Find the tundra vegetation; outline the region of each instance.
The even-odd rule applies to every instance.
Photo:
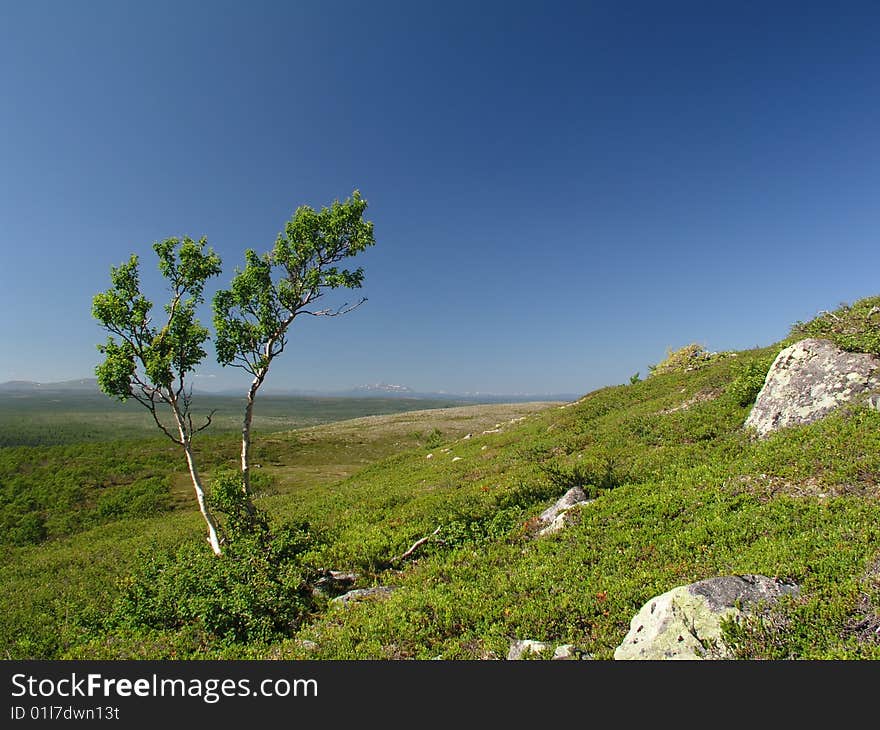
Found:
[[[610,659],[644,601],[671,588],[720,575],[756,573],[796,582],[802,590],[746,624],[727,627],[729,643],[739,659],[880,659],[880,411],[855,403],[813,424],[784,429],[756,440],[742,427],[769,363],[784,346],[829,325],[813,320],[768,347],[682,361],[635,382],[601,388],[574,402],[500,412],[501,406],[479,406],[455,416],[444,410],[389,416],[261,435],[253,444],[252,500],[268,522],[273,542],[262,547],[262,562],[216,559],[204,547],[204,527],[194,510],[177,508],[177,492],[187,473],[168,461],[174,443],[132,442],[90,493],[111,500],[115,492],[130,486],[125,469],[158,477],[173,508],[157,513],[109,515],[102,524],[73,525],[66,533],[58,516],[48,539],[36,544],[2,546],[0,638],[9,658],[181,658],[454,659],[504,658],[515,638],[575,645],[599,659]],[[12,469],[49,478],[62,459],[52,449],[81,449],[73,482],[93,480],[86,458],[103,444],[5,449],[4,486]],[[232,474],[228,491],[236,494],[240,444],[228,433],[202,438],[196,447],[213,484]],[[557,534],[537,538],[534,519],[569,487],[577,485],[594,498]],[[324,582],[331,570],[354,574],[353,587],[393,586],[391,593],[342,607],[332,601],[338,590]],[[855,345],[870,346],[877,325],[864,300],[831,313],[863,328],[844,335]],[[230,531],[237,514],[220,489],[215,499]],[[212,603],[199,598],[212,591],[224,597]],[[427,537],[404,561],[408,548]]]

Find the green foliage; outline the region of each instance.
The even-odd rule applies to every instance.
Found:
[[[563,492],[575,487],[581,487],[589,498],[594,498],[603,492],[617,487],[624,483],[629,475],[628,469],[623,466],[624,458],[618,453],[614,453],[599,448],[595,454],[590,454],[587,461],[578,461],[567,466],[562,466],[552,463],[539,465],[541,469],[556,488]]]
[[[430,552],[444,552],[465,546],[471,548],[483,546],[489,543],[507,539],[522,526],[524,519],[524,510],[517,506],[509,506],[478,519],[469,519],[465,517],[450,520],[444,523],[439,536],[442,542],[431,545],[442,545]]]
[[[703,367],[718,357],[717,354],[708,352],[701,344],[692,343],[677,350],[668,349],[666,359],[650,367],[650,376],[671,373],[689,372]]]
[[[170,439],[184,448],[189,464],[193,462],[191,446],[194,434],[211,424],[210,417],[199,427],[194,426],[191,409],[191,388],[187,388],[186,378],[206,355],[203,345],[210,335],[196,317],[196,307],[204,301],[204,288],[208,279],[220,273],[220,258],[210,249],[206,249],[206,239],[202,238],[198,243],[187,237],[182,240],[172,237],[152,246],[159,259],[159,269],[169,286],[172,298],[164,307],[167,317],[161,328],[152,324],[149,314],[153,304],[140,292],[137,256],[132,256],[128,262],[111,269],[111,289],[93,297],[92,314],[110,334],[106,343],[97,347],[106,358],[96,369],[98,385],[105,394],[123,401],[132,398],[148,409],[157,427]],[[199,497],[201,511],[207,526],[213,553],[219,553],[220,549],[213,518],[209,510],[201,507],[201,487],[195,468],[191,468],[192,482]],[[160,411],[164,409],[173,417],[174,425],[169,428],[161,420]]]
[[[139,517],[153,515],[167,511],[170,506],[169,486],[166,479],[153,477],[111,489],[101,494],[97,501],[95,509],[101,520],[126,516],[134,516]]]
[[[159,260],[159,270],[169,283],[173,298],[164,306],[168,318],[163,327],[153,326],[150,315],[153,305],[140,290],[139,259],[133,254],[128,261],[111,269],[111,288],[93,297],[92,314],[110,335],[106,343],[97,347],[106,358],[96,369],[99,387],[106,394],[124,401],[132,396],[149,400],[148,393],[155,388],[170,388],[196,367],[206,354],[202,346],[208,338],[208,331],[199,324],[195,314],[196,308],[203,300],[204,287],[208,279],[220,273],[220,258],[210,249],[205,249],[206,239],[202,238],[198,243],[187,237],[182,240],[173,237],[153,245]]]
[[[493,416],[504,428],[492,433],[446,420],[404,424],[381,439],[353,423],[345,437],[342,425],[264,440],[263,470],[275,480],[274,493],[260,498],[259,505],[282,522],[309,521],[325,538],[298,551],[288,565],[309,583],[312,567],[360,572],[360,583],[399,586],[388,598],[330,611],[320,602],[286,615],[286,594],[271,577],[284,571],[265,566],[266,546],[229,549],[252,557],[231,565],[198,550],[196,516],[172,511],[157,519],[123,517],[37,546],[0,549],[0,643],[13,658],[47,658],[460,659],[503,658],[514,636],[576,645],[601,660],[609,660],[628,629],[631,617],[649,598],[676,586],[719,575],[755,573],[794,580],[802,593],[736,639],[741,658],[880,659],[877,641],[860,631],[866,617],[865,596],[880,602],[876,583],[867,585],[862,576],[880,551],[880,413],[866,408],[847,409],[808,426],[787,429],[755,442],[741,430],[748,408],[729,394],[743,372],[756,374],[779,346],[716,359],[697,369],[648,378],[637,386],[603,387],[564,409],[550,408],[519,423]],[[128,481],[165,475],[160,469],[150,474],[135,447],[111,466],[88,461],[93,445],[79,453],[15,448],[0,484],[26,474],[33,491],[55,473],[86,463],[69,485],[69,504],[88,504],[110,484],[113,468]],[[571,484],[607,484],[559,534],[535,539],[525,525]],[[233,443],[204,439],[202,454],[215,478],[238,457]],[[422,433],[441,427],[449,447],[426,459]],[[39,499],[27,508],[45,515],[50,532],[64,513],[60,503],[48,512]],[[440,526],[442,530],[402,564],[391,559]],[[209,578],[186,574],[186,561],[205,560]],[[155,535],[152,559],[161,565],[148,572],[141,547]],[[115,577],[137,573],[137,589],[117,586]],[[100,469],[102,488],[86,481],[85,472]],[[168,457],[150,443],[140,450]]]
[[[852,304],[842,303],[839,308],[831,312],[823,312],[808,322],[797,322],[792,328],[789,340],[794,341],[809,337],[830,340],[843,349],[849,351],[871,353],[880,356],[880,295],[861,299]]]
[[[0,524],[3,530],[4,542],[14,545],[24,545],[38,543],[44,540],[48,533],[43,515],[36,511],[17,511],[4,506],[4,510],[0,515]]]
[[[435,428],[426,435],[424,443],[427,448],[431,449],[440,446],[443,442],[443,434],[439,429]]]
[[[267,642],[288,636],[315,607],[309,585],[315,574],[303,558],[315,545],[315,537],[306,523],[284,526],[271,534],[266,531],[239,535],[226,546],[222,556],[216,557],[197,544],[187,543],[174,552],[143,555],[141,567],[122,581],[121,593],[108,620],[109,630],[127,629],[149,635],[152,631],[197,629],[202,636],[221,645],[245,642]]]
[[[268,529],[268,519],[265,513],[254,505],[243,490],[240,473],[227,470],[223,470],[216,475],[212,481],[210,490],[207,495],[212,511],[217,512],[225,517],[225,523],[226,533],[235,541],[247,535],[265,533]]]
[[[753,404],[764,385],[770,367],[775,359],[777,352],[768,356],[755,360],[751,360],[744,363],[738,363],[733,367],[734,379],[727,388],[727,392],[732,396],[739,405],[745,407]]]
[[[251,249],[246,251],[244,268],[237,270],[229,289],[218,291],[213,300],[216,349],[219,363],[241,368],[259,378],[264,377],[272,359],[282,352],[286,344],[286,331],[299,314],[336,314],[342,311],[314,311],[307,309],[325,294],[325,290],[343,287],[352,289],[361,288],[364,270],[340,269],[337,264],[360,253],[375,243],[372,223],[362,219],[367,204],[356,189],[350,198],[343,202],[337,201],[317,212],[309,206],[300,206],[277,239],[273,251],[259,255]]]
[[[171,508],[170,487],[172,468],[168,462],[168,445],[147,443],[87,444],[53,447],[0,449],[0,543],[26,544],[77,532],[118,518],[161,514]]]
[[[641,379],[640,372],[637,372],[630,376],[629,381],[630,384],[633,385],[639,382],[641,382]]]

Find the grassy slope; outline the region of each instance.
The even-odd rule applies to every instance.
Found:
[[[59,535],[37,546],[0,546],[0,658],[55,658],[90,637],[116,597],[116,582],[136,565],[141,551],[161,551],[186,540],[202,540],[202,522],[195,511],[191,488],[180,453],[163,439],[141,441],[7,449],[0,452],[9,462],[0,482],[12,484],[12,477],[26,473],[34,477],[26,482],[55,492],[68,483],[76,484],[66,519],[59,515],[49,521]],[[302,502],[306,504],[339,479],[376,460],[444,438],[456,438],[494,426],[496,422],[519,417],[551,404],[520,403],[443,408],[369,417],[259,437],[254,446],[254,457],[267,477],[258,482],[268,486],[260,500],[271,510],[284,513]],[[106,523],[88,529],[95,504],[143,479],[163,478],[172,483],[167,495],[172,511],[141,519],[104,517]],[[239,445],[233,436],[213,436],[200,440],[199,453],[208,478],[216,467],[234,465]]]
[[[877,619],[880,585],[869,576],[880,552],[880,413],[863,408],[848,409],[811,426],[786,430],[762,442],[752,442],[741,427],[750,407],[740,405],[730,386],[742,368],[773,353],[769,347],[720,359],[692,372],[661,374],[638,384],[601,389],[570,405],[506,419],[498,433],[491,417],[480,428],[464,424],[442,444],[426,443],[431,421],[398,429],[406,438],[343,426],[290,437],[299,449],[287,451],[282,437],[265,440],[266,470],[279,477],[274,490],[260,501],[276,519],[307,519],[321,528],[328,541],[310,557],[318,566],[359,571],[361,585],[399,585],[389,599],[320,612],[291,639],[271,646],[200,646],[190,637],[159,633],[146,637],[95,635],[99,616],[112,599],[114,579],[136,560],[134,550],[150,538],[167,545],[199,532],[193,514],[112,524],[37,548],[6,549],[0,578],[6,615],[2,641],[11,656],[113,657],[396,658],[503,658],[513,637],[577,644],[599,659],[609,659],[628,629],[630,618],[647,599],[674,586],[721,574],[756,573],[793,579],[802,586],[801,596],[767,618],[764,628],[738,634],[738,654],[745,658],[880,658],[880,642],[863,628]],[[596,502],[580,511],[576,522],[558,535],[533,539],[529,521],[573,484],[601,484]],[[441,531],[407,566],[389,565],[389,560],[440,525]],[[325,468],[308,462],[311,448],[323,453],[343,479],[329,483],[317,475]],[[381,454],[392,455],[359,469],[359,464]]]
[[[684,583],[722,574],[756,573],[793,579],[802,586],[802,597],[786,607],[786,616],[769,619],[765,630],[738,637],[741,657],[880,658],[880,641],[860,641],[856,625],[880,603],[878,585],[865,577],[880,551],[880,508],[877,483],[880,472],[880,413],[859,408],[754,444],[740,429],[748,410],[726,393],[735,371],[752,359],[767,358],[767,351],[754,351],[716,362],[697,372],[657,376],[639,384],[596,391],[569,408],[551,410],[501,434],[456,443],[452,451],[463,460],[426,460],[423,453],[411,453],[359,473],[336,487],[324,503],[346,515],[337,521],[339,540],[329,551],[337,567],[367,570],[377,554],[392,554],[451,518],[471,522],[470,538],[440,547],[405,571],[372,575],[375,582],[402,586],[386,601],[335,610],[303,629],[298,638],[316,642],[319,649],[308,651],[296,640],[274,648],[274,656],[333,658],[462,658],[503,657],[513,637],[579,645],[600,659],[610,658],[638,608],[650,597]],[[491,517],[519,503],[527,516],[536,514],[568,486],[563,477],[548,485],[548,466],[577,484],[592,474],[613,486],[579,514],[579,522],[556,536],[533,540],[521,522],[495,534]]]

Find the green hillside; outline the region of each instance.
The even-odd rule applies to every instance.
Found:
[[[465,659],[504,658],[514,638],[574,644],[598,659],[610,659],[644,601],[673,587],[718,575],[754,573],[796,581],[802,592],[728,637],[739,659],[880,659],[880,412],[861,405],[848,407],[812,425],[782,430],[759,442],[741,428],[772,359],[784,345],[804,336],[844,337],[843,347],[872,351],[873,336],[838,324],[849,316],[874,328],[868,308],[841,309],[824,330],[821,321],[798,325],[789,339],[764,349],[712,355],[696,347],[673,353],[644,380],[597,390],[570,404],[471,407],[456,413],[439,411],[381,417],[259,437],[262,493],[258,500],[279,535],[288,524],[289,572],[280,580],[256,559],[219,570],[203,541],[197,513],[170,476],[175,509],[153,516],[126,515],[34,545],[2,547],[0,643],[9,658],[194,658]],[[393,586],[389,595],[341,607],[330,601],[334,592],[306,596],[300,588],[330,570],[357,573],[354,587]],[[555,535],[535,536],[535,517],[572,486],[582,486],[596,501],[577,512],[572,525]],[[225,592],[221,612],[240,616],[234,625],[219,619],[210,592]],[[242,576],[248,587],[229,596],[229,575]],[[182,556],[188,560],[208,573],[186,572]],[[400,559],[412,545],[427,537],[411,555]]]

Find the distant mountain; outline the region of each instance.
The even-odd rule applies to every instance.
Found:
[[[321,398],[391,398],[454,401],[474,403],[501,403],[543,401],[575,401],[582,394],[514,394],[474,392],[458,393],[442,391],[436,392],[415,391],[409,386],[398,384],[375,383],[356,386],[349,389],[336,391],[302,390],[269,387],[262,391],[265,396],[287,396]],[[95,377],[44,383],[32,381],[16,380],[0,383],[0,394],[17,395],[36,395],[42,393],[100,394]],[[213,391],[195,389],[200,396],[242,396],[241,389],[229,389]]]
[[[15,393],[65,392],[98,392],[97,380],[93,378],[44,383],[32,381],[16,380],[0,383],[0,392]]]
[[[409,387],[404,385],[377,383],[357,386],[350,392],[368,395],[378,394],[376,395],[387,395],[391,394],[398,395],[413,395],[413,390]]]

